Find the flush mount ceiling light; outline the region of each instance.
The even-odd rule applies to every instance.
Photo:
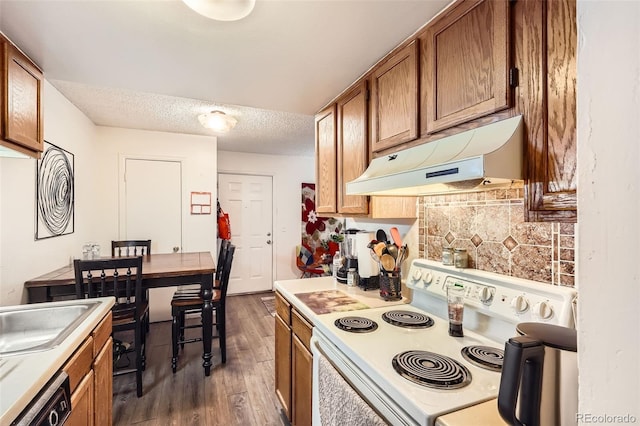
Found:
[[[224,133],[229,131],[234,128],[237,123],[237,119],[220,111],[215,110],[211,112],[199,115],[198,118],[203,127],[213,130],[217,132]]]
[[[198,13],[208,18],[221,21],[234,21],[239,20],[249,15],[252,11],[255,5],[255,0],[182,0],[185,4]]]

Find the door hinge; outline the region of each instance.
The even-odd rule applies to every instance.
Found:
[[[511,67],[509,71],[509,83],[510,87],[518,87],[519,83],[519,72],[518,68],[515,67]]]

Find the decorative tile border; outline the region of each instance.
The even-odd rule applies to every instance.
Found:
[[[522,187],[467,193],[425,196],[419,200],[419,256],[440,261],[443,247],[466,248],[469,254],[469,267],[556,285],[575,286],[575,225],[562,223],[544,223],[524,222],[524,191]]]

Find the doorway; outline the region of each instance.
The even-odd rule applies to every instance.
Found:
[[[218,177],[218,198],[223,210],[229,214],[231,227],[231,241],[236,247],[231,275],[229,281],[228,294],[252,293],[271,290],[273,286],[273,195],[272,176],[220,173]]]
[[[135,239],[152,239],[151,253],[168,253],[182,250],[182,163],[178,160],[139,158],[125,157],[124,162],[124,171],[120,188],[120,239],[126,240]],[[176,287],[149,289],[150,321],[154,322],[171,320],[170,302]]]

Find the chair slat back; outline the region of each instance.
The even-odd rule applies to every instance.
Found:
[[[215,280],[220,280],[224,266],[225,261],[229,248],[231,244],[230,240],[222,240],[218,257],[216,268]]]
[[[151,239],[147,240],[122,240],[116,241],[112,240],[111,245],[111,255],[120,257],[121,256],[143,256],[151,254]]]
[[[231,244],[228,249],[227,253],[223,267],[223,271],[220,280],[221,302],[224,303],[226,296],[230,275],[235,250],[236,246]]]
[[[115,296],[116,304],[113,310],[122,311],[134,310],[136,302],[142,302],[142,256],[133,257],[111,258],[92,260],[85,260],[75,259],[74,264],[76,297],[79,299]]]

